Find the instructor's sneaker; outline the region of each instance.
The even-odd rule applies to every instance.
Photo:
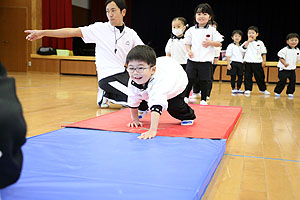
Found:
[[[109,104],[110,104],[108,100],[107,99],[103,97],[102,100],[103,101],[98,102],[98,106],[101,108],[109,108]]]
[[[193,125],[194,120],[182,120],[181,123],[182,127],[183,126]]]
[[[292,94],[288,94],[289,99],[290,98],[294,98],[294,95]]]
[[[99,104],[98,104],[100,108],[109,108],[109,102],[102,102],[101,105],[99,101]]]

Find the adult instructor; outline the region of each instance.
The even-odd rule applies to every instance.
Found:
[[[99,85],[97,99],[97,104],[102,108],[108,107],[107,100],[117,104],[127,105],[127,88],[129,76],[124,66],[126,61],[126,56],[133,47],[144,44],[135,31],[125,26],[123,19],[126,13],[126,4],[125,0],[107,0],[105,4],[108,22],[97,22],[88,26],[76,28],[65,28],[53,30],[26,30],[25,32],[30,34],[25,38],[30,41],[39,39],[43,37],[70,38],[68,37],[81,37],[85,43],[96,43],[96,66]]]

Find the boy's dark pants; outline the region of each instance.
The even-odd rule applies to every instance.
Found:
[[[254,73],[254,76],[260,91],[264,91],[266,90],[265,77],[264,71],[261,63],[246,63],[245,66],[245,77],[244,82],[245,86],[245,90],[248,90],[252,91],[253,84],[252,77]]]
[[[194,113],[194,111],[188,104],[184,102],[185,92],[185,91],[173,98],[168,100],[168,108],[167,110],[169,114],[173,117],[182,121],[183,120],[194,120],[196,117]]]
[[[280,94],[283,90],[286,84],[287,80],[288,79],[289,79],[289,83],[286,92],[286,94],[293,94],[295,90],[296,78],[295,70],[283,70],[278,72],[278,76],[279,80],[274,90],[275,93]]]

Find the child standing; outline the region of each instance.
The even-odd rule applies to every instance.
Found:
[[[182,17],[177,17],[172,20],[172,31],[171,38],[169,39],[165,48],[166,56],[169,56],[173,58],[179,62],[182,66],[185,70],[186,69],[187,57],[186,58],[187,53],[184,40],[184,34],[188,25],[186,19]]]
[[[193,85],[198,80],[200,84],[201,98],[200,105],[207,105],[206,101],[208,88],[208,82],[211,78],[212,68],[212,64],[214,59],[215,51],[215,47],[220,47],[223,40],[222,36],[213,26],[209,26],[208,22],[213,19],[214,15],[213,11],[210,5],[206,3],[197,5],[195,12],[195,19],[196,25],[188,29],[185,35],[186,41],[185,42],[189,58],[188,58],[186,71],[188,76],[189,81],[188,85],[186,89],[186,97],[188,98]]]
[[[240,47],[240,43],[243,34],[241,30],[234,30],[232,34],[232,37],[233,43],[229,44],[226,50],[227,62],[227,75],[231,75],[231,81],[232,93],[244,93],[241,89],[242,82],[243,76],[243,53],[241,48]],[[236,85],[236,76],[238,76],[237,84],[237,88],[235,85]]]
[[[245,51],[244,61],[245,63],[245,80],[244,82],[245,86],[245,90],[244,94],[249,95],[251,93],[253,85],[252,77],[254,73],[254,75],[255,79],[259,88],[260,92],[266,95],[270,94],[271,93],[266,90],[265,77],[263,67],[265,67],[266,63],[266,55],[267,51],[265,46],[263,42],[260,40],[255,39],[259,36],[259,32],[258,28],[254,26],[250,26],[248,29],[248,40],[242,44],[242,47]]]
[[[277,97],[279,97],[285,86],[287,79],[289,79],[289,82],[286,93],[288,97],[293,98],[293,94],[295,90],[296,78],[296,72],[295,74],[296,66],[296,62],[300,63],[300,52],[298,48],[296,46],[298,45],[299,41],[299,35],[296,33],[291,33],[287,35],[286,40],[287,46],[282,49],[278,52],[279,60],[277,67],[278,67],[278,76],[279,80],[274,90],[276,98]]]
[[[141,139],[150,139],[156,136],[160,116],[163,110],[167,110],[171,116],[182,121],[180,125],[192,125],[193,121],[196,117],[192,108],[191,108],[184,102],[185,90],[188,83],[188,79],[186,73],[177,61],[169,57],[161,57],[156,59],[156,55],[154,51],[151,47],[144,45],[140,45],[133,48],[126,57],[127,70],[130,76],[128,87],[129,92],[128,97],[128,104],[131,109],[131,113],[132,123],[127,124],[130,127],[135,127],[142,126],[142,124],[139,120],[138,115],[138,108],[143,99],[147,101],[151,112],[151,124],[149,130],[137,138]]]

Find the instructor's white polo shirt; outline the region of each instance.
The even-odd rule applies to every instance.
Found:
[[[126,57],[129,51],[134,47],[138,45],[143,45],[142,41],[134,30],[129,28],[125,26],[122,32],[117,28],[111,25],[110,22],[98,22],[84,27],[80,27],[83,36],[82,38],[85,43],[96,43],[96,64],[98,75],[98,80],[120,73],[124,72],[125,70],[124,66],[126,61]]]

